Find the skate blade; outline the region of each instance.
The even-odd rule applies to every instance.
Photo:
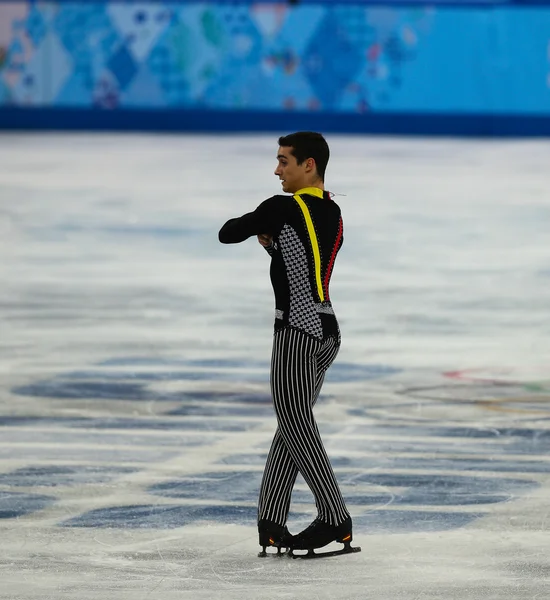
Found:
[[[278,559],[279,558],[288,557],[289,555],[289,550],[282,551],[281,548],[277,549],[277,552],[269,552],[264,548],[263,550],[258,553],[258,557],[265,558],[274,558]]]
[[[294,559],[313,559],[324,558],[348,554],[361,552],[361,547],[356,547],[348,546],[340,550],[331,551],[327,552],[323,552],[315,553],[313,549],[309,549],[306,554],[296,554],[291,550],[288,554]]]

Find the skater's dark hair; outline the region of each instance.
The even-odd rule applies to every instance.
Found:
[[[326,168],[329,160],[330,153],[328,144],[322,134],[316,132],[302,131],[279,137],[279,146],[292,148],[291,153],[296,159],[299,165],[309,158],[314,158],[318,174],[324,182]]]

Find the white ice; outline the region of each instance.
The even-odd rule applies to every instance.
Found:
[[[354,520],[354,538],[362,553],[316,561],[259,559],[254,514],[256,494],[275,423],[269,402],[268,372],[274,308],[266,255],[254,238],[235,247],[218,244],[217,231],[226,219],[245,213],[280,190],[274,171],[278,136],[47,134],[1,134],[0,143],[0,598],[13,600],[350,599],[389,600],[548,599],[550,589],[550,142],[328,136],[332,154],[326,182],[343,211],[346,238],[333,275],[331,297],[342,328],[343,345],[315,414]],[[295,532],[316,516],[312,498],[300,480],[289,526]]]

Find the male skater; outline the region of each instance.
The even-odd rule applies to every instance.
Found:
[[[321,439],[312,410],[321,390],[325,374],[338,352],[340,345],[340,330],[329,298],[329,283],[336,256],[343,242],[343,227],[340,209],[324,188],[324,176],[329,157],[329,146],[321,134],[312,132],[299,132],[280,138],[275,174],[282,182],[282,190],[292,195],[276,195],[262,202],[256,210],[239,218],[230,219],[219,231],[219,240],[223,243],[239,243],[254,235],[272,257],[270,274],[275,296],[275,329],[270,378],[272,394],[278,425],[265,468],[259,499],[258,520],[260,544],[264,549],[259,556],[266,556],[266,546],[281,548],[309,550],[308,556],[317,556],[312,551],[336,540],[344,544],[344,549],[330,554],[351,552],[352,522]],[[310,526],[296,536],[291,536],[286,526],[292,491],[298,472],[302,475],[315,497],[318,516]]]

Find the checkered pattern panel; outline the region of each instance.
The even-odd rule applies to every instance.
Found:
[[[310,282],[311,276],[306,251],[299,237],[294,229],[287,224],[283,229],[279,237],[279,244],[288,275],[290,295],[289,324],[320,339],[323,337],[322,325],[314,299]]]

